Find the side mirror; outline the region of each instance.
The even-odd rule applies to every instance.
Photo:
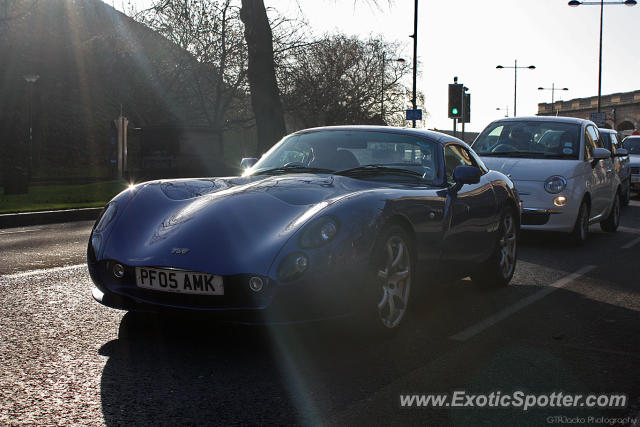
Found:
[[[453,177],[456,184],[460,187],[465,184],[475,184],[479,182],[482,174],[481,170],[477,167],[473,166],[457,166],[454,170]]]
[[[611,157],[611,153],[608,149],[597,147],[599,148],[595,148],[592,154],[593,159],[596,160],[601,160],[606,159]]]
[[[240,163],[240,165],[241,169],[245,170],[252,167],[253,166],[257,163],[258,159],[256,158],[243,158]]]
[[[628,155],[629,154],[627,150],[623,148],[620,148],[616,150],[616,152],[615,156],[620,157],[624,157]]]

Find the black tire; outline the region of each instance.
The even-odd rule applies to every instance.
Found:
[[[508,205],[503,212],[501,219],[498,238],[495,249],[489,258],[482,264],[477,269],[471,276],[472,281],[477,285],[484,287],[502,287],[508,285],[514,275],[517,259],[518,243],[519,231],[514,209]]]
[[[606,219],[600,222],[600,226],[603,231],[608,232],[615,232],[619,226],[620,218],[620,206],[621,206],[619,193],[616,193],[613,202],[610,213]]]
[[[363,309],[365,328],[377,335],[388,335],[397,331],[401,324],[405,323],[412,282],[415,276],[414,271],[415,258],[412,243],[408,233],[401,227],[397,225],[391,225],[382,232],[375,245],[372,255],[369,271],[366,276],[367,286],[370,291],[373,283],[373,291],[369,293],[370,297],[366,298],[366,305]]]
[[[573,230],[570,234],[571,238],[575,243],[579,245],[583,245],[586,241],[588,237],[589,227],[589,206],[585,199],[583,200],[580,206],[579,210]]]
[[[621,199],[621,202],[622,206],[628,206],[631,198],[631,178],[629,178],[626,187],[626,189]]]

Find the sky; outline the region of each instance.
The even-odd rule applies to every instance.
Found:
[[[417,89],[425,94],[425,105],[421,106],[428,114],[424,124],[429,128],[452,129],[452,120],[447,118],[448,87],[454,76],[469,89],[471,96],[471,122],[465,126],[467,131],[480,131],[491,121],[504,116],[508,107],[509,115],[513,116],[514,96],[514,69],[497,70],[496,65],[513,66],[516,59],[519,66],[536,65],[536,70],[517,69],[517,116],[536,115],[538,103],[551,101],[551,91],[536,88],[567,87],[569,91],[555,91],[555,100],[567,100],[597,95],[600,7],[588,5],[569,7],[568,0],[479,0],[434,1],[419,0],[418,13],[418,70]],[[402,43],[404,47],[403,58],[413,62],[413,45],[410,36],[413,32],[414,0],[265,0],[265,4],[288,17],[305,17],[315,35],[338,32],[366,37],[371,35]],[[637,29],[640,18],[640,4],[632,7],[621,5],[604,5],[602,95],[640,89],[640,36]],[[122,11],[121,0],[106,1]],[[151,0],[131,0],[142,7]],[[405,84],[411,88],[411,75]]]

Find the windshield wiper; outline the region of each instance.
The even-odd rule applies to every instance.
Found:
[[[481,156],[510,157],[524,158],[533,157],[545,157],[545,152],[521,151],[509,151],[505,152],[498,152],[476,153]]]
[[[391,167],[375,164],[371,164],[334,172],[335,175],[353,176],[394,174],[397,175],[408,176],[423,179],[423,174],[410,170]]]
[[[308,167],[299,165],[292,165],[288,166],[285,166],[258,171],[252,174],[253,175],[279,174],[292,173],[333,173],[334,171],[330,169]]]

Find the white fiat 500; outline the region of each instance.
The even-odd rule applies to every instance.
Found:
[[[515,184],[522,202],[522,229],[568,232],[579,244],[586,240],[590,224],[598,222],[604,231],[615,232],[619,224],[621,187],[620,181],[614,169],[610,151],[605,149],[596,125],[588,120],[563,117],[530,117],[526,118],[507,118],[495,121],[486,127],[475,140],[472,147],[490,169],[497,170],[509,176]]]

